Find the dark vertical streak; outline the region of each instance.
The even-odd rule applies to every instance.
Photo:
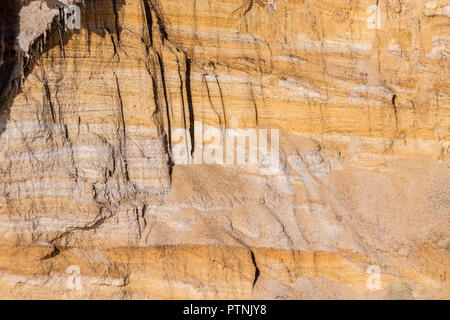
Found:
[[[254,287],[260,275],[260,271],[257,265],[255,256],[253,251],[251,249],[250,251],[251,257],[253,265],[254,265],[255,271],[254,278],[252,286]]]
[[[123,138],[119,140],[120,146],[120,152],[121,152],[124,164],[124,174],[127,181],[130,181],[129,177],[127,160],[125,155],[124,153],[124,149],[126,145],[126,129],[124,116],[123,107],[123,102],[121,94],[120,89],[118,78],[116,74],[114,73],[115,78],[116,82],[117,93],[119,102],[119,117],[121,122],[122,132]],[[123,143],[122,145],[122,140],[123,139]]]
[[[152,30],[153,26],[153,22],[151,13],[151,9],[148,3],[148,1],[144,0],[143,2],[147,25],[148,30],[149,34],[150,41],[150,45],[153,46],[153,34]]]
[[[119,17],[118,13],[117,0],[112,0],[113,4],[113,8],[115,21],[115,28],[117,39],[120,46],[120,35],[121,29],[119,23]]]
[[[161,78],[163,90],[165,104],[166,106],[166,113],[168,128],[168,138],[169,150],[171,150],[172,146],[171,125],[169,105],[167,97],[167,91],[165,77],[165,71],[164,67],[163,62],[159,54],[157,52],[158,61],[161,71]]]
[[[226,114],[224,102],[223,95],[220,83],[219,82],[218,77],[219,76],[215,75],[216,82],[219,90],[220,96],[222,107],[222,108],[224,119],[225,128],[228,128],[228,126]]]
[[[194,112],[192,98],[191,80],[190,82],[191,74],[191,61],[190,59],[186,59],[186,84],[187,98],[189,114],[189,119],[190,125],[189,130],[191,138],[191,156],[194,152],[195,148],[195,127]]]
[[[51,115],[52,117],[52,121],[56,123],[55,113],[54,108],[54,106],[51,99],[51,95],[49,87],[47,81],[44,82],[45,98],[47,103],[50,108]]]
[[[256,101],[254,93],[253,85],[254,84],[250,83],[250,90],[251,96],[253,103],[255,115],[255,122],[258,127],[258,125],[259,119],[257,105],[256,106]]]
[[[396,130],[398,129],[398,121],[397,108],[396,99],[397,101],[397,96],[394,94],[392,97],[392,104],[394,111],[395,120]]]

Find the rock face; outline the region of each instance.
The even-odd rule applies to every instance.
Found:
[[[81,28],[72,30],[65,25],[64,10],[77,1],[5,1],[0,10],[0,298],[170,298],[247,298],[296,299],[310,298],[441,299],[450,297],[450,162],[449,3],[445,1],[367,0],[356,1],[262,0],[86,0],[80,3]],[[258,135],[257,162],[229,160],[228,135],[249,136]],[[276,166],[268,171],[261,159],[261,140],[266,132]],[[251,137],[244,149],[252,154]]]

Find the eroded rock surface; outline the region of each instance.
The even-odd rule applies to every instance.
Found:
[[[0,119],[0,298],[262,298],[289,299],[315,298],[440,299],[449,297],[450,239],[450,160],[449,1],[203,0],[87,0],[80,2],[81,30],[66,30],[60,10],[76,1],[7,1],[0,9]],[[266,175],[259,164],[196,164],[210,140],[198,140],[199,127],[205,133],[209,127],[223,134],[231,129],[279,130],[280,171]],[[191,164],[178,164],[173,149],[181,143],[175,130],[188,133],[186,154]]]

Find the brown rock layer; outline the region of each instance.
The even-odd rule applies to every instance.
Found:
[[[449,4],[444,1],[353,1],[141,0],[87,0],[81,5],[82,29],[67,31],[57,15],[46,34],[35,40],[25,64],[19,58],[15,41],[22,30],[14,30],[0,19],[1,95],[12,101],[2,100],[0,146],[0,289],[1,298],[265,298],[288,299],[319,298],[440,299],[449,297],[450,129],[450,88],[448,80]],[[178,164],[172,151],[181,141],[194,146],[193,159],[198,159],[210,141],[199,141],[193,133],[201,127],[224,133],[231,129],[279,129],[280,172],[265,176],[257,164]],[[19,91],[19,80],[11,80],[10,69],[25,65],[25,77]],[[380,271],[378,279],[371,276],[369,265]],[[185,129],[185,140],[174,134],[176,129]],[[0,11],[21,13],[9,0],[10,10]]]

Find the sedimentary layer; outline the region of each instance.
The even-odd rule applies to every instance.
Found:
[[[244,298],[303,299],[314,298],[441,299],[449,297],[450,239],[450,167],[449,3],[445,1],[422,1],[166,0],[86,0],[80,4],[81,29],[67,30],[61,9],[73,3],[61,1],[9,1],[0,11],[1,126],[0,141],[0,298],[156,298],[175,299],[198,298]],[[279,135],[279,169],[267,174],[262,163],[207,163],[204,149],[214,141],[206,137],[208,129],[219,134],[219,141],[229,132],[270,132],[276,129]],[[174,150],[185,150],[186,162],[179,162]]]

